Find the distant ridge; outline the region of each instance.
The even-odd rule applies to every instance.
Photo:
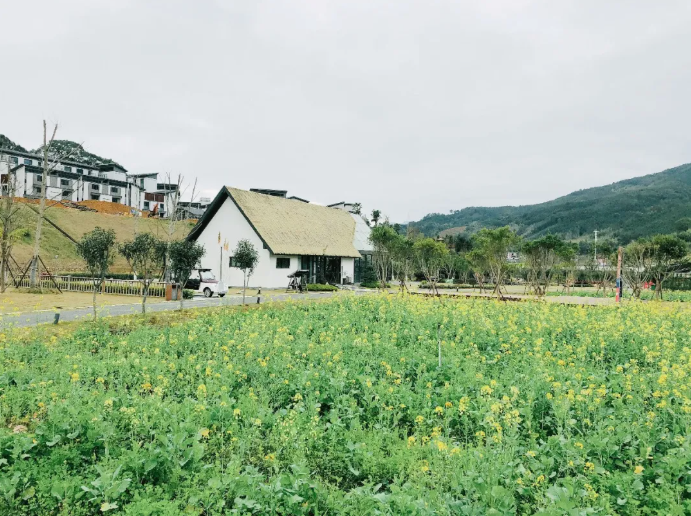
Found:
[[[54,140],[51,149],[51,154],[65,156],[69,155],[69,160],[79,162],[97,168],[103,165],[115,165],[121,168],[124,168],[113,160],[99,156],[85,150],[81,144],[68,140]],[[4,135],[0,133],[0,148],[2,148],[14,151],[34,154],[38,154],[42,153],[42,146],[30,151],[24,147],[14,142]]]
[[[25,148],[15,143],[3,134],[0,134],[0,148],[3,148],[15,151],[22,152],[28,152]]]
[[[691,164],[685,164],[665,171],[622,181],[605,186],[580,190],[554,200],[534,205],[494,207],[468,207],[449,214],[430,214],[410,224],[420,229],[425,235],[450,234],[466,231],[472,233],[483,227],[495,227],[510,225],[521,235],[531,238],[550,233],[559,234],[567,238],[576,239],[591,234],[597,228],[603,235],[625,243],[636,238],[653,234],[675,232],[679,219],[691,217]]]

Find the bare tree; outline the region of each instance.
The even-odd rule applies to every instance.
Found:
[[[166,219],[166,246],[164,281],[167,283],[171,281],[170,250],[171,245],[175,239],[175,234],[178,228],[179,222],[184,219],[180,205],[182,197],[186,192],[189,187],[184,185],[185,177],[179,174],[174,183],[169,172],[166,176],[168,186],[175,185],[174,191],[167,196],[166,204],[168,216]],[[192,186],[190,204],[194,202],[197,186],[196,178]]]
[[[644,284],[651,279],[652,252],[649,241],[645,239],[640,239],[628,244],[624,249],[623,260],[622,275],[624,280],[632,290],[632,296],[639,300]]]
[[[19,204],[15,202],[16,188],[16,176],[12,174],[8,162],[8,168],[5,180],[2,184],[2,200],[0,203],[0,224],[2,227],[2,235],[0,245],[0,293],[4,293],[7,287],[6,282],[6,278],[9,268],[9,262],[12,246],[17,237],[18,212],[21,208]]]
[[[43,119],[43,144],[42,149],[43,158],[42,162],[43,174],[41,185],[41,189],[38,214],[31,265],[30,280],[30,286],[36,287],[38,280],[38,268],[43,221],[45,217],[46,205],[46,196],[50,175],[62,161],[69,158],[75,150],[73,149],[63,155],[52,155],[51,150],[58,128],[58,124],[55,124],[50,139],[48,137],[47,123]]]

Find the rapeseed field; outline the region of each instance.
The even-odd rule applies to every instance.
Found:
[[[325,302],[266,305],[257,309],[200,312],[163,327],[139,324],[85,323],[59,337],[16,340],[10,332],[0,339],[0,514],[47,514],[214,515],[229,514],[584,515],[691,514],[691,312],[667,304],[633,303],[622,306],[575,307],[541,302],[505,303],[482,300],[449,300],[383,295],[341,297]]]

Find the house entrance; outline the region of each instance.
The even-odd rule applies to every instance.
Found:
[[[341,282],[341,257],[312,256],[301,256],[301,269],[309,271],[308,279],[308,283],[336,284]]]

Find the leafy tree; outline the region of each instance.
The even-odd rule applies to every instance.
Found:
[[[362,207],[361,203],[354,203],[352,206],[351,213],[359,215],[362,213]]]
[[[415,264],[415,259],[413,242],[398,233],[391,246],[392,254],[392,272],[399,280],[401,291],[408,290],[406,280],[414,274]]]
[[[683,232],[688,230],[691,229],[691,217],[683,217],[681,218],[675,222],[675,229],[680,232]]]
[[[518,246],[520,239],[517,234],[507,226],[494,229],[482,229],[473,236],[473,245],[474,249],[471,253],[478,264],[482,263],[489,273],[491,280],[495,285],[494,292],[497,297],[501,297],[501,288],[505,281],[510,269],[508,258],[508,253],[513,249]]]
[[[124,256],[138,280],[142,285],[142,313],[146,313],[146,303],[151,283],[162,273],[164,265],[167,247],[166,243],[150,233],[138,233],[133,240],[124,242],[120,246],[120,253]]]
[[[371,213],[371,220],[374,227],[377,227],[380,219],[381,217],[381,211],[379,210],[374,209]]]
[[[392,227],[387,224],[373,227],[370,233],[369,239],[373,246],[373,263],[382,289],[386,287],[386,283],[392,273],[394,252],[395,247],[398,243],[399,236]]]
[[[415,242],[413,246],[418,267],[429,284],[432,291],[436,294],[438,291],[436,286],[439,278],[439,273],[449,253],[448,249],[444,243],[435,240],[431,238],[424,238]]]
[[[524,263],[528,273],[527,280],[534,294],[540,296],[546,295],[557,267],[562,260],[562,256],[567,245],[560,237],[553,235],[548,235],[536,240],[524,242],[521,249],[523,255]]]
[[[205,250],[203,246],[193,241],[185,240],[178,240],[170,242],[168,246],[168,255],[170,259],[170,271],[175,279],[179,282],[181,291],[179,293],[180,309],[183,309],[183,294],[182,290],[189,279],[193,270],[205,254]]]
[[[651,278],[652,266],[651,243],[649,239],[639,239],[628,244],[624,250],[622,260],[622,277],[632,290],[632,294],[634,298],[640,298],[644,283],[648,282]]]
[[[466,253],[472,250],[472,240],[466,236],[462,234],[457,234],[454,238],[454,242],[453,242],[455,253]]]
[[[102,289],[106,275],[113,262],[116,249],[116,236],[114,230],[107,230],[97,227],[89,233],[84,234],[80,241],[76,245],[77,254],[86,262],[86,267],[90,274],[93,280],[93,305],[94,319],[97,318],[97,292]]]
[[[560,264],[564,269],[566,274],[565,281],[565,288],[568,294],[575,283],[576,279],[577,260],[578,244],[565,242],[564,244],[558,252]]]
[[[687,243],[676,235],[657,235],[650,238],[651,276],[655,283],[655,298],[662,300],[663,288],[664,281],[672,274],[684,268],[687,264],[686,258],[687,250]]]
[[[257,251],[254,246],[249,240],[244,239],[239,241],[233,253],[233,259],[237,267],[243,271],[243,305],[245,304],[246,292],[248,282],[250,277],[253,273],[259,261],[259,256]]]

